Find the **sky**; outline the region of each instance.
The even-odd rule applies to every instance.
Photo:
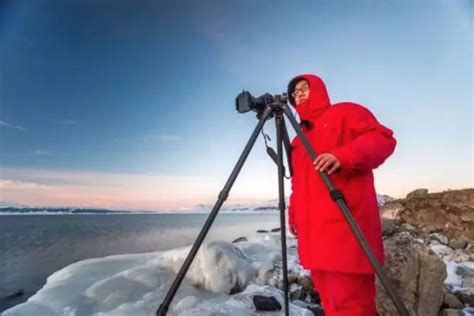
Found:
[[[235,98],[244,88],[256,96],[266,93],[281,94],[291,78],[300,73],[315,73],[325,81],[332,103],[349,101],[361,104],[370,109],[380,122],[394,131],[398,144],[394,154],[374,171],[376,192],[400,198],[416,188],[427,188],[432,192],[473,187],[474,169],[473,128],[473,1],[228,1],[128,1],[118,0],[10,1],[0,0],[0,201],[32,206],[67,206],[146,210],[184,210],[199,204],[214,204],[257,123],[254,112],[240,114],[235,111]],[[260,136],[231,191],[227,203],[240,203],[272,200],[278,198],[277,167],[266,154],[263,140]],[[275,123],[269,120],[265,126],[275,148]],[[290,182],[286,179],[285,194],[290,195]]]

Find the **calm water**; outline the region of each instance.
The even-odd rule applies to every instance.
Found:
[[[31,215],[24,216],[18,215],[0,216],[0,296],[15,289],[23,289],[26,293],[17,299],[6,301],[0,301],[0,312],[12,306],[24,301],[44,285],[48,276],[63,267],[79,260],[116,254],[139,253],[170,249],[192,244],[197,236],[207,218],[207,214],[158,214],[154,215]],[[258,229],[271,229],[279,226],[279,213],[275,212],[271,214],[219,214],[204,242],[219,239],[231,241],[237,237],[255,235]]]

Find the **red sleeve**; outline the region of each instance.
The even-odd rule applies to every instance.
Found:
[[[338,159],[341,165],[341,170],[352,171],[365,171],[375,169],[385,161],[394,151],[397,142],[393,135],[393,131],[379,123],[371,112],[363,106],[357,105],[351,108],[349,115],[345,124],[355,136],[352,140],[344,144],[329,151]]]

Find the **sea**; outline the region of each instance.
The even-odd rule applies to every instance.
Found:
[[[177,213],[163,214],[119,214],[73,215],[0,215],[0,312],[25,301],[35,293],[46,283],[47,277],[56,271],[68,265],[81,260],[119,254],[143,253],[164,250],[190,245],[194,243],[209,214],[187,214]],[[267,212],[265,213],[219,213],[209,231],[204,242],[219,240],[232,241],[239,237],[250,237],[256,235],[258,230],[269,230],[280,227],[279,212]],[[23,291],[22,295],[4,300],[5,295],[19,290]]]

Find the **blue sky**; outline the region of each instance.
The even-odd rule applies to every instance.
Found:
[[[256,95],[283,92],[288,81],[297,73],[316,73],[325,80],[332,102],[353,101],[367,106],[381,123],[394,130],[398,145],[394,155],[375,171],[377,192],[399,197],[418,187],[440,190],[473,187],[473,56],[472,1],[230,1],[0,1],[0,200],[30,205],[72,205],[143,209],[186,208],[199,203],[213,203],[226,180],[256,123],[254,113],[237,114],[233,99],[244,88]],[[276,168],[266,155],[260,138],[231,193],[230,201],[252,201],[277,198]],[[273,122],[268,122],[265,130],[275,139]]]

